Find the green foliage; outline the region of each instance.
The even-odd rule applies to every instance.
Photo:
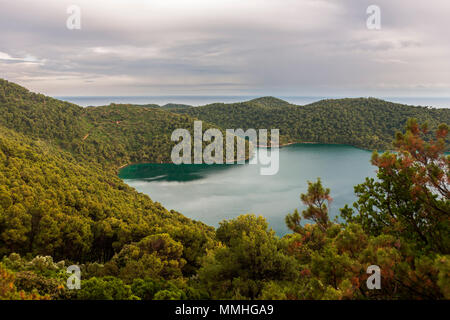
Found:
[[[437,284],[442,292],[443,292],[445,299],[450,299],[450,258],[447,254],[447,256],[440,256],[436,257],[435,263],[435,267],[436,267],[438,271],[438,275]]]
[[[448,136],[449,111],[405,106],[374,99],[354,99],[326,100],[302,107],[269,97],[231,105],[217,104],[197,108],[181,105],[155,106],[113,105],[87,109],[31,92],[14,84],[0,79],[0,291],[0,299],[230,299],[450,299],[449,202],[450,156],[446,155]],[[146,161],[157,162],[168,161],[171,149],[170,134],[176,128],[192,129],[194,117],[228,128],[280,128],[282,143],[297,141],[303,142],[344,143],[367,148],[390,148],[390,137],[412,116],[427,122],[437,133],[433,136],[427,125],[419,126],[417,120],[408,120],[406,134],[397,133],[394,144],[397,153],[373,154],[372,163],[378,167],[378,179],[369,179],[354,189],[358,198],[353,208],[342,208],[343,224],[331,223],[328,216],[330,192],[320,181],[308,183],[308,192],[299,196],[307,208],[300,214],[297,210],[286,216],[286,224],[294,232],[279,239],[269,227],[265,219],[254,215],[243,215],[229,221],[223,221],[217,230],[164,208],[158,203],[129,187],[115,175],[120,164]],[[82,271],[81,290],[68,290],[66,265],[79,264]],[[368,290],[366,285],[368,265],[378,265],[381,270],[381,290]],[[301,217],[314,223],[302,225]]]
[[[122,280],[114,277],[109,277],[99,278],[93,277],[87,280],[82,280],[81,285],[81,289],[76,291],[76,298],[82,300],[134,300],[139,299],[132,294],[131,286],[124,284]]]
[[[318,226],[324,230],[328,228],[330,225],[328,214],[328,208],[325,202],[329,204],[332,202],[332,198],[330,196],[330,189],[323,188],[320,178],[318,178],[317,182],[313,183],[313,182],[308,181],[308,193],[299,195],[303,203],[303,204],[307,206],[306,210],[302,211],[302,215],[305,219],[314,221]],[[299,214],[297,210],[292,214],[288,214],[286,217],[286,221],[287,225],[291,230],[296,231],[300,224],[301,219]]]
[[[372,98],[342,99],[330,99],[303,106],[292,105],[284,101],[271,97],[266,97],[245,102],[228,104],[216,103],[200,107],[182,109],[173,111],[184,114],[218,125],[223,128],[241,128],[245,130],[249,128],[260,129],[269,129],[274,128],[280,130],[280,143],[301,142],[312,142],[330,144],[347,144],[366,149],[392,150],[392,138],[397,131],[404,127],[408,118],[416,118],[422,122],[428,121],[431,128],[436,128],[440,122],[450,123],[450,110],[445,108],[435,109],[402,105]]]
[[[159,234],[149,236],[136,243],[125,245],[119,253],[114,256],[108,264],[110,270],[117,270],[117,276],[129,282],[136,278],[143,278],[148,277],[156,279],[170,279],[177,278],[182,276],[182,269],[186,262],[182,257],[183,247],[181,243],[175,241],[167,234]]]
[[[193,136],[193,126],[195,119],[187,115],[182,115],[170,112],[164,109],[173,109],[170,105],[166,108],[123,104],[112,104],[105,106],[84,108],[73,104],[30,92],[24,88],[10,82],[0,79],[0,92],[4,93],[5,98],[0,101],[0,110],[3,114],[0,118],[0,125],[24,134],[35,139],[42,139],[71,153],[73,157],[84,162],[95,162],[107,170],[116,169],[120,166],[138,162],[149,162],[154,163],[171,162],[171,151],[176,142],[171,142],[171,134],[175,129],[182,128],[189,130]],[[204,131],[215,126],[204,122],[203,127]]]
[[[155,294],[154,300],[180,300],[185,299],[185,295],[184,295],[183,291],[179,290],[161,290]]]
[[[71,155],[53,147],[44,141],[35,141],[6,129],[0,127],[0,183],[2,203],[0,210],[0,255],[16,252],[22,254],[29,253],[36,255],[50,255],[57,259],[67,259],[80,262],[89,261],[107,261],[126,244],[136,242],[149,235],[164,232],[175,234],[177,238],[189,238],[195,249],[194,257],[198,257],[212,235],[212,228],[190,220],[176,212],[167,210],[144,195],[138,193],[120,180],[114,173],[100,170],[95,164],[77,162]],[[195,236],[190,237],[189,232],[194,232]]]
[[[34,287],[31,293],[27,293],[24,291],[17,288],[16,283],[16,274],[5,268],[1,262],[0,265],[0,300],[47,300],[51,297],[47,296],[41,296],[38,292]]]
[[[375,152],[372,158],[372,163],[378,167],[377,180],[367,178],[364,183],[354,188],[359,200],[353,204],[357,214],[348,206],[342,209],[342,216],[349,221],[353,221],[362,225],[365,231],[372,235],[390,234],[414,244],[418,250],[438,252],[444,254],[450,254],[450,224],[449,220],[450,210],[449,192],[450,170],[450,158],[443,153],[445,146],[444,140],[448,134],[448,129],[446,125],[441,125],[437,131],[435,140],[426,143],[423,137],[427,132],[426,127],[419,128],[416,120],[412,120],[408,122],[406,135],[398,134],[395,143],[398,149],[398,153],[385,152],[382,156]]]
[[[168,110],[180,109],[189,108],[193,106],[183,104],[168,103],[160,107],[163,108],[161,109]]]
[[[160,280],[155,280],[147,277],[144,279],[138,278],[133,280],[131,287],[133,294],[139,297],[143,300],[153,300],[156,293],[162,290],[163,285]]]
[[[296,265],[293,259],[284,254],[280,246],[279,240],[274,234],[273,230],[268,230],[268,224],[264,218],[253,215],[242,215],[233,220],[221,222],[216,234],[218,239],[222,244],[213,250],[209,252],[199,273],[200,282],[205,286],[213,298],[256,298],[260,295],[265,283],[272,280],[279,280],[294,279],[296,275]]]

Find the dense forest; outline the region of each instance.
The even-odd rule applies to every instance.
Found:
[[[154,107],[119,105],[85,108],[33,93],[15,84],[0,79],[0,299],[450,299],[450,157],[443,152],[447,149],[449,111],[401,106],[374,99],[356,99],[325,101],[304,107],[294,106],[274,98],[263,98],[240,104],[207,106],[196,108],[174,108],[178,114]],[[285,221],[292,233],[278,238],[263,217],[249,214],[221,223],[217,229],[187,218],[175,211],[170,211],[122,182],[116,175],[117,168],[124,163],[144,161],[160,162],[170,159],[170,132],[177,127],[192,128],[194,116],[223,128],[251,127],[270,121],[268,128],[281,124],[282,117],[288,122],[281,128],[285,141],[297,141],[305,128],[311,128],[311,137],[300,139],[326,142],[314,135],[325,134],[328,142],[394,149],[395,153],[373,154],[372,163],[378,167],[378,179],[369,179],[355,187],[356,203],[341,209],[342,223],[331,222],[327,214],[332,192],[320,179],[308,182],[308,191],[300,196],[299,203],[305,209],[288,214]],[[369,290],[366,285],[368,265],[379,265],[382,276],[381,290]],[[81,290],[68,290],[66,267],[73,264],[81,266]],[[363,144],[375,140],[380,144]]]
[[[397,131],[404,127],[408,118],[415,118],[422,123],[427,121],[431,128],[436,128],[439,123],[450,123],[450,110],[408,106],[389,102],[373,98],[365,98],[325,100],[303,106],[292,105],[282,100],[271,97],[264,97],[245,102],[228,104],[216,103],[200,107],[178,109],[173,111],[182,114],[186,114],[208,122],[214,123],[224,128],[242,128],[267,129],[276,128],[280,129],[280,143],[307,142],[347,144],[370,150],[391,150],[393,137]]]
[[[34,138],[44,139],[71,153],[78,160],[94,162],[106,168],[111,168],[137,162],[149,162],[153,163],[170,162],[171,151],[176,142],[171,142],[171,133],[178,128],[188,129],[193,136],[193,118],[187,115],[181,115],[166,111],[156,105],[141,105],[111,104],[107,106],[84,108],[73,104],[30,92],[26,89],[10,82],[0,79],[0,125]],[[203,131],[211,128],[222,128],[203,121]]]

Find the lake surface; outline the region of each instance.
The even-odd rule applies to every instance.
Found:
[[[333,201],[330,208],[330,215],[332,219],[346,203],[350,205],[355,201],[353,186],[362,183],[366,177],[376,177],[376,168],[370,164],[371,152],[344,145],[297,144],[281,148],[279,152],[280,164],[278,174],[271,176],[259,175],[260,164],[206,165],[142,164],[131,165],[122,169],[119,175],[127,184],[148,195],[155,201],[162,203],[168,210],[173,209],[182,213],[188,217],[216,227],[223,219],[231,219],[244,213],[253,213],[265,216],[270,225],[280,236],[288,232],[284,222],[285,215],[298,208],[300,212],[305,208],[300,200],[299,195],[307,191],[307,180],[313,181],[320,177],[324,186],[330,188]]]

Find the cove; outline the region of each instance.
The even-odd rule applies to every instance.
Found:
[[[120,170],[119,176],[126,183],[137,190],[150,196],[153,201],[159,202],[167,208],[176,210],[188,217],[217,227],[222,220],[234,218],[240,214],[253,213],[266,217],[270,226],[280,237],[288,232],[284,222],[285,215],[297,208],[300,212],[305,208],[300,201],[299,194],[307,191],[307,180],[313,181],[320,177],[324,186],[330,188],[333,201],[330,207],[330,220],[334,218],[345,204],[351,205],[356,200],[353,187],[363,182],[366,177],[376,177],[376,167],[370,164],[371,152],[345,145],[307,144],[296,144],[280,148],[280,163],[279,172],[272,176],[260,175],[260,165],[240,164],[180,164],[134,164]],[[254,152],[260,152],[259,148]]]

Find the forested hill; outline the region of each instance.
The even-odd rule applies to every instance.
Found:
[[[174,110],[173,112],[186,114],[218,125],[224,128],[256,128],[276,128],[280,129],[280,137],[281,143],[296,142],[309,142],[347,144],[366,149],[392,149],[391,142],[396,132],[404,128],[408,118],[417,118],[421,123],[428,121],[430,129],[434,129],[440,123],[450,123],[450,110],[410,106],[393,103],[373,98],[361,98],[326,100],[303,106],[292,105],[282,100],[270,97],[265,97],[244,102],[228,104],[216,103],[199,107]]]
[[[71,153],[75,157],[80,160],[92,161],[105,166],[116,168],[122,165],[137,162],[169,162],[172,148],[175,144],[170,138],[173,131],[178,128],[185,128],[193,132],[193,125],[194,119],[188,115],[172,113],[161,108],[121,104],[111,104],[107,106],[85,108],[39,94],[35,94],[16,84],[0,79],[0,125],[35,138],[43,139],[52,143]],[[203,129],[213,128],[212,124],[204,123]]]
[[[308,192],[299,196],[306,208],[302,213],[303,218],[314,223],[303,226],[297,209],[286,217],[286,225],[294,232],[279,239],[262,216],[243,215],[229,221],[223,221],[217,229],[187,218],[177,212],[168,210],[127,185],[117,177],[115,170],[122,162],[166,160],[170,155],[170,134],[174,128],[191,128],[195,117],[229,128],[280,128],[286,141],[312,141],[350,143],[365,147],[388,144],[387,133],[400,130],[406,116],[449,124],[449,110],[431,110],[393,104],[373,99],[326,100],[300,108],[269,97],[238,104],[215,104],[199,108],[173,109],[186,114],[179,114],[148,106],[118,105],[84,108],[31,92],[17,85],[0,79],[0,299],[265,299],[448,299],[449,242],[448,159],[443,156],[444,145],[441,139],[429,145],[422,140],[419,125],[413,120],[408,122],[407,133],[396,137],[399,150],[412,150],[408,153],[374,155],[371,162],[379,167],[378,180],[369,179],[354,188],[358,198],[352,209],[346,205],[340,212],[346,223],[338,224],[329,220],[330,189],[323,187],[320,180],[308,183]],[[366,267],[377,264],[384,272],[382,290],[368,290]],[[66,267],[73,264],[79,265],[82,271],[81,290],[66,289],[68,275]],[[448,127],[442,124],[436,134],[439,138],[448,135]],[[429,196],[437,191],[442,196]]]
[[[171,147],[165,144],[173,128],[192,123],[190,117],[144,107],[116,106],[84,109],[75,105],[33,93],[15,84],[0,79],[0,258],[13,252],[25,255],[50,255],[55,258],[76,262],[96,261],[101,262],[107,261],[128,244],[156,234],[165,239],[159,246],[172,245],[182,248],[177,254],[177,261],[173,260],[171,266],[178,272],[189,275],[198,265],[198,260],[213,243],[214,229],[199,222],[193,221],[176,212],[167,210],[161,205],[126,185],[116,174],[114,163],[136,159],[156,159]]]
[[[165,110],[181,109],[188,108],[192,107],[192,106],[184,104],[182,104],[168,103],[160,107]]]
[[[111,104],[107,106],[83,108],[74,104],[33,93],[22,87],[7,81],[0,79],[0,125],[33,137],[47,140],[70,152],[78,159],[93,161],[103,165],[115,167],[134,162],[169,162],[171,150],[174,144],[170,139],[171,134],[175,128],[186,128],[192,131],[194,117],[204,121],[204,129],[216,126],[220,128],[267,129],[276,128],[280,129],[281,143],[298,142],[311,142],[347,144],[367,149],[391,149],[392,138],[397,131],[403,128],[408,118],[417,118],[421,123],[428,121],[432,130],[440,123],[450,123],[450,110],[408,106],[371,98],[324,100],[304,106],[297,106],[276,98],[270,97],[257,98],[246,102],[228,104],[216,103],[199,107],[194,107],[178,104],[170,104],[160,107],[155,105],[141,106],[126,104]]]
[[[281,99],[269,96],[265,96],[267,97],[264,97],[253,99],[249,101],[251,103],[258,104],[264,107],[278,107],[295,106],[288,102]]]
[[[196,265],[195,261],[203,252],[213,235],[213,228],[191,220],[174,211],[170,212],[147,196],[139,193],[127,185],[113,173],[87,161],[83,162],[78,161],[69,153],[63,151],[42,140],[36,140],[0,126],[0,256],[14,252],[22,254],[43,255],[50,255],[57,259],[67,259],[71,261],[107,261],[126,244],[156,233],[167,233],[176,240],[193,244],[192,252],[185,252],[187,261],[191,261],[186,270]]]

